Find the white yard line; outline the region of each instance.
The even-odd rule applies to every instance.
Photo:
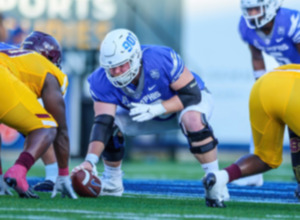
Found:
[[[230,217],[225,217],[221,215],[214,215],[202,214],[204,215],[194,214],[196,215],[190,214],[191,215],[185,214],[182,215],[178,214],[170,214],[172,213],[165,214],[159,214],[155,213],[151,214],[139,214],[128,212],[117,212],[113,213],[109,212],[93,211],[83,210],[57,209],[25,208],[21,209],[8,207],[1,207],[0,211],[4,211],[19,212],[21,211],[25,214],[21,215],[17,214],[18,215],[10,214],[11,215],[0,214],[0,219],[31,219],[48,220],[55,219],[64,220],[73,219],[73,217],[67,218],[61,218],[44,215],[50,213],[59,213],[82,214],[79,218],[86,219],[100,219],[104,218],[109,219],[117,219],[140,220],[140,219],[147,220],[157,220],[164,219],[162,220],[183,219],[204,219],[237,220],[258,220],[257,218],[242,218],[238,217],[234,218]],[[286,219],[291,219],[296,217],[294,216],[290,216],[286,215],[282,216],[276,215],[267,215],[265,219],[260,218],[259,220],[265,220],[270,219],[270,217],[275,218],[281,219],[285,218]],[[33,213],[42,213],[42,215],[33,215]],[[29,215],[25,215],[27,211]]]
[[[0,214],[0,219],[22,219],[39,220],[69,220],[66,218],[59,218],[51,216],[41,215],[19,215],[15,214],[17,215],[9,214],[10,215],[6,214]]]

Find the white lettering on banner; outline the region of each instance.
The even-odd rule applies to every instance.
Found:
[[[0,12],[2,11],[6,11],[11,10],[16,7],[17,3],[17,0],[0,0]]]
[[[52,1],[48,1],[48,17],[51,18],[55,18],[70,19],[72,15],[71,10],[72,0],[50,0]]]
[[[114,0],[92,0],[93,4],[93,9],[92,13],[93,17],[94,18],[98,20],[108,20],[112,18],[116,13],[116,4]]]
[[[40,16],[45,12],[46,6],[47,5],[45,0],[34,0],[32,5],[31,2],[33,1],[29,0],[19,0],[19,6],[18,8],[20,12],[20,14],[27,18],[36,18]]]
[[[115,0],[0,0],[0,12],[8,12],[14,10],[18,10],[18,13],[24,18],[33,19],[37,19],[42,16],[46,16],[46,18],[57,19],[87,19],[91,14],[92,19],[99,20],[109,20],[115,16],[117,9],[116,5]]]
[[[78,19],[86,19],[88,17],[89,11],[89,0],[80,0],[82,1],[77,1],[77,4],[75,9]]]

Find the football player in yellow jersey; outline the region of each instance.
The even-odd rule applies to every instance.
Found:
[[[26,38],[23,43],[21,49],[9,49],[0,51],[1,92],[0,97],[0,122],[14,128],[26,136],[26,140],[24,144],[24,149],[15,163],[4,175],[5,182],[16,190],[20,197],[35,198],[39,197],[32,192],[26,180],[26,174],[36,160],[40,158],[47,150],[49,146],[53,143],[54,148],[59,168],[59,175],[56,181],[52,195],[53,198],[58,191],[71,198],[77,198],[71,186],[69,175],[68,163],[69,157],[69,140],[66,121],[65,110],[65,105],[63,97],[69,82],[66,75],[60,71],[59,67],[61,58],[61,51],[58,42],[50,35],[40,32],[35,31]],[[44,104],[43,108],[36,98],[41,98]]]
[[[209,173],[204,177],[203,182],[206,189],[206,201],[208,206],[219,207],[225,207],[221,195],[226,184],[236,179],[254,174],[265,172],[271,169],[277,168],[282,163],[283,140],[285,124],[300,137],[300,64],[289,64],[280,67],[262,76],[255,83],[251,91],[249,103],[250,119],[252,130],[255,149],[253,154],[245,155],[231,165],[224,169],[219,171]],[[292,137],[290,141],[292,153],[298,153],[298,163],[300,160],[300,140]],[[299,166],[295,167],[293,163],[293,169],[298,169],[295,173],[298,179],[299,175]],[[296,197],[299,193],[299,182],[296,192]]]

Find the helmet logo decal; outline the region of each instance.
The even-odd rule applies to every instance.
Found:
[[[129,33],[122,45],[124,49],[128,51],[129,52],[131,52],[133,48],[133,47],[136,43],[136,39],[137,40],[131,33]]]

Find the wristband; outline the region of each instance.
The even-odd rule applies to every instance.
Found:
[[[153,105],[154,114],[157,116],[164,114],[166,111],[166,110],[162,103],[157,104]]]
[[[69,168],[68,167],[66,168],[59,168],[59,172],[58,170],[59,176],[68,176],[69,174]]]
[[[253,75],[255,79],[258,79],[259,78],[266,73],[266,70],[262,69],[261,70],[257,70],[253,71]]]
[[[95,154],[91,153],[90,153],[86,155],[85,160],[93,164],[94,165],[96,165],[97,164],[99,160],[99,156]]]

